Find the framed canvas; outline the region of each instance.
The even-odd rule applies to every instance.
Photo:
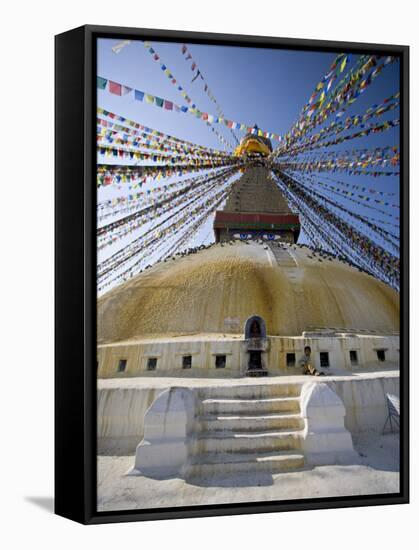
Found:
[[[403,46],[228,35],[141,29],[86,26],[56,36],[56,433],[56,513],[83,523],[98,523],[404,503],[409,500],[408,184],[409,49]]]

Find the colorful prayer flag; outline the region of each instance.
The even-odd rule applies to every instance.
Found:
[[[121,84],[114,82],[109,80],[109,92],[116,95],[121,96],[122,94],[122,89]]]
[[[134,94],[135,100],[142,101],[143,101],[144,97],[144,92],[137,90],[136,89]]]
[[[107,81],[108,80],[99,76],[97,76],[97,88],[102,89],[102,90],[106,88]]]

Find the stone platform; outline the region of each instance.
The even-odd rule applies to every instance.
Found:
[[[232,380],[157,378],[110,379],[98,381],[98,506],[100,510],[184,505],[271,500],[396,492],[399,478],[398,434],[381,435],[386,416],[385,393],[398,394],[399,372],[395,371],[352,374],[334,371],[330,376],[321,377],[295,376]],[[389,456],[382,452],[384,442]],[[141,502],[141,495],[146,495],[147,502]]]
[[[346,409],[345,426],[353,436],[368,432],[380,433],[386,419],[385,393],[399,394],[399,372],[394,369],[372,373],[349,373],[345,371],[333,371],[326,377],[290,376],[234,379],[172,378],[131,378],[98,380],[98,454],[126,455],[134,453],[137,446],[144,436],[144,416],[148,408],[161,393],[169,388],[191,388],[211,399],[211,392],[224,402],[218,405],[209,401],[206,406],[210,407],[222,406],[224,416],[236,416],[232,413],[242,412],[236,396],[248,393],[250,397],[258,397],[258,387],[265,387],[264,394],[281,394],[286,388],[294,387],[301,391],[302,385],[308,381],[315,383],[325,383],[340,397]],[[262,404],[252,404],[253,412],[260,412],[263,417],[264,405],[262,400]],[[275,407],[284,406],[278,402],[268,411],[270,415],[276,413]],[[230,399],[236,399],[233,408],[229,410],[227,402]]]

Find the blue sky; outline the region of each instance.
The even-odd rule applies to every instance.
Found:
[[[311,52],[187,44],[227,118],[252,125],[256,122],[262,128],[280,134],[285,134],[297,117],[319,80],[327,71],[335,57],[335,53]],[[186,103],[140,41],[134,41],[116,54],[111,49],[122,40],[98,39],[98,75],[182,104]],[[114,96],[107,91],[98,90],[98,105],[168,133],[213,147],[219,147],[219,142],[203,123],[191,115],[165,111],[154,106],[135,101],[132,93],[123,97]],[[161,58],[200,109],[215,114],[215,106],[203,90],[202,82],[199,78],[191,84],[194,75],[181,52],[181,44],[175,43],[151,42]],[[393,64],[385,69],[370,88],[354,104],[350,111],[361,112],[371,104],[399,90],[398,64]],[[222,125],[214,125],[225,137],[229,138],[229,130]],[[384,135],[383,140],[378,138],[377,143],[388,141]]]
[[[332,53],[186,44],[197,63],[226,118],[252,126],[255,122],[263,129],[283,135],[290,129],[319,81],[328,70],[338,52]],[[148,52],[141,41],[133,41],[116,54],[111,49],[122,40],[98,39],[97,72],[100,76],[169,100],[181,105],[186,105],[185,101]],[[98,90],[98,106],[163,132],[207,146],[222,149],[222,144],[203,122],[191,115],[163,109],[143,102],[135,101],[133,93],[120,97],[106,91]],[[204,91],[202,82],[199,78],[191,83],[196,71],[191,71],[190,62],[186,62],[181,52],[181,43],[152,42],[152,46],[200,110],[217,115],[216,107]],[[347,111],[347,115],[361,114],[372,105],[399,91],[399,63],[394,63],[387,66],[373,83]],[[372,178],[367,176],[350,177],[340,172],[326,175],[338,180],[379,190],[397,193],[389,202],[398,202],[399,177]],[[350,141],[342,145],[333,147],[333,151],[380,147],[399,144],[399,127],[380,134]],[[339,198],[319,187],[319,192],[323,192],[349,209],[379,219],[398,222],[346,199]],[[99,200],[127,192],[122,188],[100,190]],[[211,219],[193,244],[203,240],[208,241],[212,238]],[[213,125],[228,141],[233,142],[230,130],[220,123]],[[397,109],[374,120],[381,122],[400,117]],[[380,207],[391,215],[398,215],[397,211],[389,207]],[[355,64],[357,56],[351,56],[351,65]],[[236,135],[241,138],[245,133],[235,130]],[[279,143],[274,141],[274,148]]]

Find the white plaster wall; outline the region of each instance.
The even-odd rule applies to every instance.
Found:
[[[143,437],[144,433],[144,416],[147,409],[158,395],[166,388],[138,388],[131,386],[127,388],[103,387],[98,387],[98,454],[130,454],[135,452],[136,447]],[[385,393],[399,394],[399,376],[389,374],[379,377],[359,377],[336,379],[321,378],[322,382],[327,384],[343,401],[346,413],[345,418],[345,427],[354,435],[365,432],[380,432],[384,425],[387,414]],[[208,388],[199,386],[199,393],[201,398],[206,392],[210,397],[213,393],[220,395],[220,388],[214,385]],[[234,385],[230,386],[223,382],[222,395],[226,397],[230,394],[234,396]],[[301,384],[307,382],[306,377],[301,377]]]
[[[248,357],[243,339],[218,338],[214,335],[214,339],[192,339],[188,341],[178,341],[174,340],[105,345],[98,348],[99,378],[143,376],[165,376],[231,378],[244,376],[248,367]],[[312,349],[312,359],[316,368],[320,368],[320,352],[328,351],[330,368],[355,370],[359,367],[377,369],[387,366],[399,367],[399,336],[347,335],[331,337],[293,337],[269,337],[268,351],[262,353],[262,360],[271,375],[290,374],[300,374],[299,361],[304,356],[304,346],[309,345]],[[222,369],[215,369],[215,354],[226,354],[226,367]],[[286,353],[296,353],[296,367],[286,368]],[[192,369],[182,369],[182,355],[192,355]],[[147,361],[149,357],[157,357],[157,367],[155,371],[147,371]],[[351,365],[349,355],[350,350],[356,350],[358,355],[358,366]],[[376,349],[386,349],[386,360],[383,364],[378,361]],[[117,367],[120,359],[127,359],[127,367],[125,373],[119,373]]]
[[[342,400],[345,406],[346,413],[345,420],[345,426],[352,434],[356,434],[371,431],[380,432],[383,428],[387,415],[387,408],[385,394],[390,393],[399,396],[399,376],[384,376],[386,377],[362,378],[355,377],[352,379],[326,381],[330,387]]]
[[[144,433],[144,420],[145,412],[155,399],[163,390],[152,388],[134,388],[99,388],[97,394],[97,432],[98,454],[128,454],[134,452]]]

